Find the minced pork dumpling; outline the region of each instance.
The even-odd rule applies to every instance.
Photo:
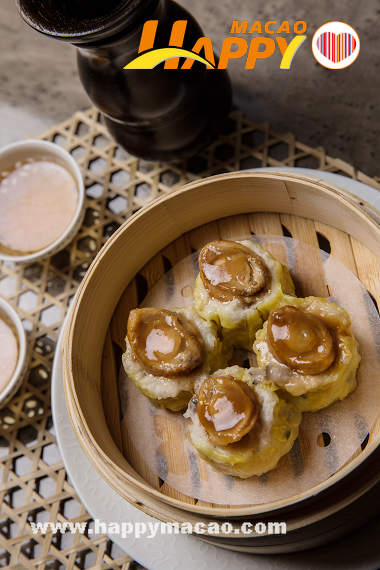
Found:
[[[316,411],[328,406],[338,400],[343,400],[357,385],[356,375],[360,360],[357,343],[353,334],[349,315],[343,308],[322,298],[310,297],[304,298],[284,297],[270,315],[262,330],[257,333],[253,349],[257,356],[258,365],[265,371],[266,381],[272,382],[275,388],[300,411]]]
[[[232,366],[217,371],[202,382],[196,389],[196,393],[189,403],[188,409],[184,416],[192,419],[189,429],[191,442],[196,448],[201,458],[211,465],[214,470],[242,478],[248,478],[254,475],[261,475],[276,467],[280,458],[290,451],[298,434],[298,427],[301,421],[301,414],[289,403],[280,398],[270,385],[262,382],[263,374],[259,369],[247,370],[238,366]]]
[[[169,310],[154,308],[142,308],[130,311],[127,328],[126,350],[122,358],[124,369],[137,387],[150,401],[156,408],[167,408],[173,411],[185,409],[194,391],[195,384],[202,381],[209,373],[227,364],[232,352],[224,349],[216,333],[216,325],[205,321],[191,308],[186,308]]]
[[[229,346],[240,347],[251,351],[256,332],[267,318],[270,311],[284,294],[294,295],[294,285],[287,268],[274,259],[272,255],[259,245],[248,240],[238,241],[217,240],[206,245],[201,251],[199,257],[199,264],[200,272],[196,280],[194,295],[194,307],[205,320],[215,322],[221,329],[224,342]]]

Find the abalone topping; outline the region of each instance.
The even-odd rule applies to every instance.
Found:
[[[170,377],[184,375],[192,371],[203,363],[205,354],[204,343],[201,334],[195,325],[184,316],[168,310],[155,308],[143,308],[130,311],[127,327],[127,336],[134,355],[147,371],[155,375]]]
[[[199,258],[200,275],[204,285],[211,297],[224,301],[229,301],[238,298],[247,304],[251,304],[258,298],[259,294],[266,286],[269,279],[269,271],[263,260],[247,247],[237,242],[222,240],[217,240],[204,246],[200,253]]]
[[[334,361],[336,356],[336,348],[333,336],[323,321],[318,317],[293,306],[286,305],[272,312],[268,318],[267,340],[269,349],[273,356],[281,363],[303,374],[319,374],[327,370]]]
[[[255,426],[260,410],[260,404],[254,388],[243,381],[228,375],[211,377],[204,381],[199,392],[197,410],[200,422],[205,429],[212,444],[222,446],[239,441]]]

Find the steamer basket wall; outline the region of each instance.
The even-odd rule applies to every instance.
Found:
[[[268,173],[247,171],[216,176],[189,184],[164,196],[138,212],[117,230],[96,257],[79,288],[67,324],[63,348],[63,368],[66,400],[73,428],[82,447],[92,463],[106,481],[124,498],[148,514],[167,522],[209,522],[210,518],[230,521],[238,529],[242,520],[282,520],[287,522],[288,531],[286,535],[247,536],[242,533],[215,537],[202,535],[204,539],[225,547],[246,552],[279,552],[306,548],[332,540],[377,514],[380,476],[376,469],[380,431],[376,421],[364,451],[359,450],[348,464],[323,483],[306,492],[281,500],[254,506],[217,506],[194,500],[173,491],[158,488],[149,470],[133,469],[138,463],[127,443],[128,437],[120,423],[115,354],[115,344],[122,352],[128,312],[139,303],[134,277],[142,270],[150,288],[160,276],[161,250],[171,251],[175,262],[191,253],[190,241],[194,238],[195,249],[217,237],[218,224],[229,224],[231,235],[246,235],[251,223],[255,225],[255,233],[281,233],[281,214],[298,229],[299,235],[292,236],[310,242],[316,239],[316,227],[323,227],[332,245],[332,253],[343,261],[354,256],[361,279],[366,287],[377,282],[380,271],[380,241],[379,214],[354,196],[326,182],[291,174],[275,172]],[[369,291],[380,303],[380,289]]]

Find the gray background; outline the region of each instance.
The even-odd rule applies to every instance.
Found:
[[[379,109],[380,3],[375,0],[341,0],[337,3],[330,0],[301,1],[293,0],[230,0],[180,0],[181,4],[191,11],[213,43],[215,51],[220,52],[222,40],[230,35],[232,20],[248,20],[250,27],[255,21],[288,20],[291,24],[300,19],[308,23],[307,39],[296,54],[290,70],[279,70],[281,56],[278,49],[271,58],[258,61],[254,70],[244,70],[245,59],[229,62],[228,69],[233,83],[235,103],[252,119],[259,122],[269,121],[273,129],[283,132],[292,131],[300,141],[313,146],[324,146],[329,154],[343,159],[371,176],[380,175],[380,168],[378,164],[380,123]],[[90,104],[80,85],[76,70],[75,47],[44,37],[27,26],[19,16],[12,0],[0,0],[0,144],[38,134],[54,123],[67,118],[78,109],[85,109]],[[337,20],[345,22],[356,30],[361,40],[361,51],[355,63],[343,70],[328,70],[317,63],[311,52],[311,42],[314,32],[324,23]]]

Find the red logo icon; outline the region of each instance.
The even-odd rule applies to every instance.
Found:
[[[320,27],[314,35],[312,43],[313,54],[319,63],[324,66],[331,69],[342,69],[352,64],[358,56],[360,49],[360,42],[359,37],[355,30],[350,26],[342,22],[330,22]]]
[[[336,35],[332,32],[325,32],[317,38],[317,46],[320,52],[332,62],[337,63],[342,61],[351,55],[355,50],[357,43],[353,35],[344,33]]]

